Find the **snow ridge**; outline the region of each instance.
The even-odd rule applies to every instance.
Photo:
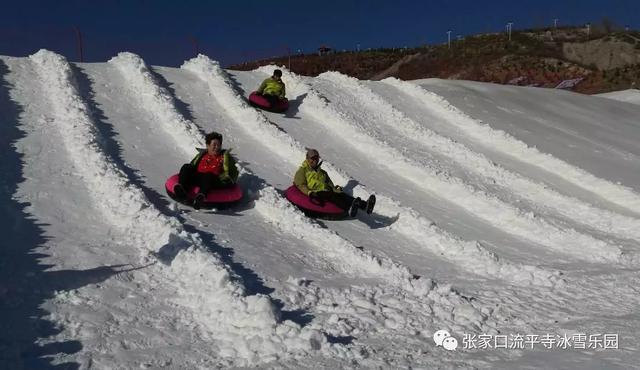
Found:
[[[123,75],[130,82],[129,86],[136,92],[136,94],[142,101],[143,106],[157,118],[157,120],[166,132],[171,133],[171,137],[177,142],[179,148],[190,155],[192,155],[195,147],[204,147],[203,136],[197,126],[188,120],[175,109],[174,101],[170,94],[163,88],[158,85],[155,78],[144,61],[138,55],[128,52],[121,52],[115,57],[109,60]]]
[[[529,146],[520,140],[501,130],[495,129],[479,120],[473,118],[451,104],[443,97],[414,84],[393,78],[388,78],[381,81],[395,87],[417,100],[423,105],[435,110],[440,116],[448,117],[447,121],[457,126],[468,136],[492,149],[500,151],[526,163],[533,165],[560,177],[570,182],[576,186],[587,190],[615,204],[640,214],[640,195],[628,187],[616,184],[604,179],[599,178],[584,170],[545,153],[540,152],[537,148]]]
[[[440,135],[418,124],[398,110],[355,78],[347,76],[338,72],[325,72],[317,77],[337,85],[347,91],[360,103],[367,108],[361,113],[367,116],[361,122],[372,122],[373,125],[384,124],[421,145],[428,146],[451,159],[468,171],[479,175],[533,202],[544,206],[563,216],[604,232],[614,234],[626,238],[640,240],[640,220],[610,211],[601,209],[575,198],[563,195],[543,184],[535,182],[519,174],[509,171],[487,159],[483,154],[474,152],[462,144]]]
[[[531,212],[525,212],[501,201],[494,196],[478,190],[456,178],[451,177],[428,163],[420,163],[408,158],[372,133],[359,125],[357,117],[348,115],[349,109],[346,102],[336,101],[331,104],[311,87],[307,86],[307,96],[299,109],[306,111],[329,129],[339,131],[352,138],[353,146],[364,153],[376,152],[380,161],[390,170],[423,188],[427,188],[444,199],[457,199],[457,204],[494,226],[531,241],[545,245],[553,250],[579,258],[597,262],[616,263],[627,265],[635,264],[633,255],[624,254],[619,246],[609,244],[603,241],[569,228],[562,230],[546,222]],[[291,74],[290,78],[298,80],[297,84],[305,84],[298,77]],[[341,109],[335,109],[338,105]]]
[[[88,108],[78,93],[72,70],[65,58],[49,51],[43,50],[29,57],[37,68],[43,87],[52,98],[54,122],[64,134],[64,145],[79,174],[85,182],[97,204],[101,204],[104,217],[132,238],[128,243],[142,247],[141,255],[159,251],[160,247],[179,249],[170,266],[155,265],[165,284],[174,287],[178,296],[175,301],[178,306],[196,312],[192,315],[202,321],[196,325],[201,335],[206,336],[218,347],[220,356],[239,365],[251,365],[263,360],[291,356],[302,356],[313,350],[327,345],[325,337],[317,331],[304,328],[290,321],[279,322],[279,311],[269,297],[264,295],[246,296],[244,288],[230,270],[214,255],[208,252],[199,235],[185,232],[177,220],[160,213],[144,196],[141,190],[128,182],[125,174],[115,166],[108,156],[99,146],[99,136]]]

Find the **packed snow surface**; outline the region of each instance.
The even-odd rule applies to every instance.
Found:
[[[636,104],[640,105],[640,89],[627,89],[629,90],[618,91],[606,93],[598,94],[597,96],[620,101]]]
[[[226,70],[203,54],[176,68],[150,66],[135,53],[119,53],[106,63],[76,64],[44,49],[27,58],[0,57],[1,218],[4,237],[0,249],[0,368],[205,369],[224,367],[346,368],[636,368],[640,353],[636,343],[640,328],[638,283],[640,278],[640,106],[632,91],[595,97],[554,90],[433,79],[413,81],[361,81],[333,71],[307,78],[283,69],[291,109],[280,115],[251,108],[245,98],[275,69],[272,65],[248,72]],[[204,146],[203,133],[218,131],[236,159],[245,198],[230,209],[197,211],[168,198],[163,183]],[[333,181],[356,197],[378,196],[374,213],[347,220],[328,221],[309,218],[283,197],[308,148],[317,148]]]

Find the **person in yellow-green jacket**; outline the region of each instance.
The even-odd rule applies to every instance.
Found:
[[[256,92],[257,94],[261,95],[267,99],[271,105],[271,106],[275,106],[279,100],[285,99],[285,85],[281,78],[282,78],[282,71],[278,69],[274,70],[274,71],[272,76],[264,80]]]
[[[330,202],[335,204],[344,210],[352,217],[356,216],[358,209],[365,210],[368,214],[372,213],[376,200],[375,195],[371,195],[366,202],[359,198],[354,198],[343,192],[342,187],[334,185],[327,172],[322,169],[319,153],[316,149],[307,149],[306,158],[301,165],[294,177],[294,184],[301,192],[310,197],[311,201],[321,205],[325,202]]]
[[[235,161],[230,153],[230,149],[222,150],[222,135],[216,132],[212,132],[205,136],[205,141],[207,146],[206,150],[202,150],[195,156],[191,162],[183,165],[180,171],[178,183],[174,187],[174,192],[177,198],[181,200],[185,199],[187,195],[187,190],[196,185],[200,186],[199,193],[195,196],[194,208],[199,209],[204,201],[208,192],[212,189],[225,187],[233,185],[237,181],[238,175],[238,171],[235,165]]]

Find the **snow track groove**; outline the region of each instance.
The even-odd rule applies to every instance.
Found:
[[[422,106],[434,111],[475,141],[481,143],[492,150],[498,151],[513,157],[518,160],[537,167],[551,173],[612,203],[630,210],[640,216],[640,196],[630,188],[599,178],[584,170],[545,153],[540,152],[537,148],[529,146],[520,140],[501,130],[497,130],[486,124],[471,117],[449,103],[446,99],[415,84],[398,80],[394,78],[388,78],[381,81],[395,87],[403,93],[412,98]]]
[[[290,321],[279,322],[278,311],[269,297],[262,295],[246,296],[243,287],[223,263],[206,249],[198,235],[185,232],[177,220],[162,214],[146,200],[141,190],[130,184],[123,172],[115,166],[99,145],[100,139],[95,129],[90,112],[76,89],[72,70],[66,59],[54,53],[42,50],[29,58],[35,65],[42,83],[42,87],[52,99],[54,124],[63,132],[64,144],[70,159],[90,191],[95,203],[100,205],[105,218],[113,225],[131,238],[127,243],[138,246],[142,257],[158,251],[161,247],[178,249],[177,254],[169,266],[156,264],[157,279],[172,287],[177,295],[174,303],[188,312],[196,312],[192,317],[199,321],[194,323],[202,335],[212,340],[218,346],[220,358],[235,360],[237,364],[254,364],[265,358],[276,358],[280,355],[298,356],[307,354],[312,348],[311,342],[326,344],[326,338],[317,331],[303,328]]]
[[[420,163],[405,157],[402,153],[359,125],[358,118],[350,114],[349,103],[337,99],[330,103],[312,87],[307,85],[300,77],[289,73],[289,78],[293,80],[298,87],[298,95],[307,94],[300,108],[331,130],[337,130],[351,139],[354,147],[364,153],[376,152],[379,160],[388,169],[399,176],[417,185],[422,191],[431,192],[444,199],[455,199],[456,204],[479,217],[489,224],[536,243],[540,243],[560,253],[595,262],[614,263],[625,265],[633,265],[637,263],[637,256],[623,253],[621,248],[572,229],[562,230],[541,219],[531,212],[523,212],[517,208],[503,202],[491,195],[475,189],[469,185],[440,171],[429,163]]]
[[[477,243],[465,243],[441,232],[435,232],[431,222],[418,217],[416,213],[406,208],[399,207],[396,203],[379,194],[376,211],[390,217],[399,215],[398,220],[391,230],[399,232],[420,244],[429,243],[435,254],[443,254],[449,259],[462,265],[462,267],[480,275],[504,279],[522,285],[534,284],[553,286],[560,281],[557,274],[537,267],[514,264],[500,260]],[[304,158],[305,149],[288,135],[270,124],[263,115],[247,105],[234,89],[227,74],[214,62],[202,56],[185,63],[182,68],[192,71],[208,82],[211,90],[216,92],[215,96],[220,102],[221,106],[228,107],[228,112],[236,122],[246,128],[246,132],[253,136],[259,141],[268,141],[270,150],[275,151],[284,160],[297,167],[298,163],[293,158]],[[348,182],[349,177],[327,162],[324,167],[339,176],[333,176],[339,184]],[[284,226],[279,216],[275,217],[264,209],[256,206],[277,225]],[[354,194],[365,198],[370,192],[359,184],[354,190]],[[409,271],[401,273],[411,282]],[[306,229],[311,230],[307,224]],[[296,229],[290,229],[293,233]]]
[[[562,216],[605,233],[613,234],[619,237],[640,241],[640,220],[596,207],[573,197],[566,196],[550,188],[504,168],[487,159],[483,154],[474,152],[465,146],[425,128],[405,115],[356,79],[336,72],[326,72],[317,77],[328,82],[351,95],[357,104],[353,109],[358,109],[362,116],[361,123],[367,123],[372,127],[386,126],[403,136],[412,140],[420,146],[427,147],[447,157],[469,172],[477,174],[490,182],[497,183],[503,188],[534,203],[539,204]]]

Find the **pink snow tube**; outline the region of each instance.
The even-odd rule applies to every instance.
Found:
[[[287,110],[289,106],[289,102],[286,98],[279,100],[275,106],[271,106],[271,103],[264,96],[260,95],[255,92],[252,92],[249,97],[250,104],[259,108],[269,111],[279,113],[283,112]]]
[[[210,207],[233,203],[238,201],[244,196],[241,187],[237,184],[229,187],[212,189],[207,195],[205,199],[204,206],[210,206]],[[166,180],[165,187],[169,196],[175,199],[174,186],[178,183],[179,175],[175,174]],[[198,186],[191,189],[187,190],[187,201],[193,201],[199,190]]]
[[[347,212],[331,202],[325,202],[323,206],[312,202],[310,198],[299,190],[295,185],[291,185],[286,191],[285,195],[288,200],[298,207],[304,212],[312,216],[316,216],[332,218],[341,218],[346,216]]]

